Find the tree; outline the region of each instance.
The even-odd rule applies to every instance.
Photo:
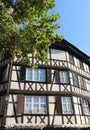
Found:
[[[36,53],[35,57],[40,59],[41,60],[47,60],[47,55],[46,50],[50,45],[56,41],[60,40],[64,37],[61,35],[57,35],[55,32],[56,29],[60,28],[60,26],[57,22],[60,17],[59,18],[59,14],[56,14],[52,13],[55,6],[55,0],[1,0],[0,3],[0,50],[3,51],[9,51],[12,55],[13,58],[17,57],[19,60],[20,61],[27,61],[28,63],[29,59],[28,54],[36,52],[35,55]]]

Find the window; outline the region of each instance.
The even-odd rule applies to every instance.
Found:
[[[61,98],[62,106],[62,110],[63,114],[73,114],[72,105],[71,101],[71,97],[67,97],[63,96]]]
[[[82,100],[83,113],[86,115],[90,114],[89,103],[87,100]]]
[[[69,56],[70,63],[74,65],[75,64],[74,60],[74,56],[70,55]]]
[[[80,65],[80,69],[84,70],[84,66],[82,61],[79,61]]]
[[[25,108],[24,112],[26,113],[35,114],[46,114],[47,112],[46,101],[46,97],[44,96],[26,96],[25,99]]]
[[[30,68],[26,68],[26,80],[33,81],[45,82],[46,78],[45,80],[45,70],[43,69],[36,69]]]
[[[67,84],[69,83],[69,79],[68,72],[66,71],[60,71],[60,83]]]
[[[81,89],[87,90],[86,82],[84,78],[82,77],[80,77],[80,85]]]
[[[77,87],[78,85],[79,87],[78,76],[78,75],[74,73],[73,74],[73,85]]]

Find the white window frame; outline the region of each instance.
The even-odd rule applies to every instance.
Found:
[[[62,113],[65,114],[73,114],[72,104],[71,99],[72,98],[67,96],[63,96],[61,97],[62,107]]]
[[[44,82],[46,81],[46,76],[45,78],[46,72],[45,74],[45,69],[38,69],[30,68],[26,68],[26,79],[27,81],[31,81]]]
[[[65,84],[69,84],[69,78],[68,71],[60,71],[60,83]]]
[[[29,114],[47,114],[47,110],[46,97],[44,96],[25,96],[25,106],[24,113]],[[28,101],[27,99],[28,97]],[[36,98],[36,102],[35,100]],[[43,98],[43,102],[42,100]],[[38,107],[35,107],[36,106]]]
[[[90,115],[90,111],[89,104],[88,100],[82,100],[83,111],[85,115]]]

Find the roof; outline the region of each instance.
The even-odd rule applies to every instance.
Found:
[[[60,49],[65,50],[74,55],[83,61],[90,65],[90,56],[89,56],[83,52],[78,48],[69,42],[64,39],[65,40],[63,40],[60,42],[53,43],[50,48],[54,49],[58,49],[59,50]]]

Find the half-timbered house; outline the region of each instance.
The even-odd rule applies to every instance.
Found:
[[[24,63],[21,63],[16,60],[10,63],[11,54],[10,56],[8,52],[4,54],[1,51],[0,56],[0,127],[6,129],[4,128],[11,129],[41,129],[45,130],[54,129],[52,130],[61,129],[81,129],[79,130],[86,129],[90,129],[90,57],[81,51],[70,43],[65,40],[61,42],[52,44],[48,50],[47,49],[49,62],[46,63],[37,59],[33,55],[29,56],[32,63],[38,66],[38,68],[31,68]]]

